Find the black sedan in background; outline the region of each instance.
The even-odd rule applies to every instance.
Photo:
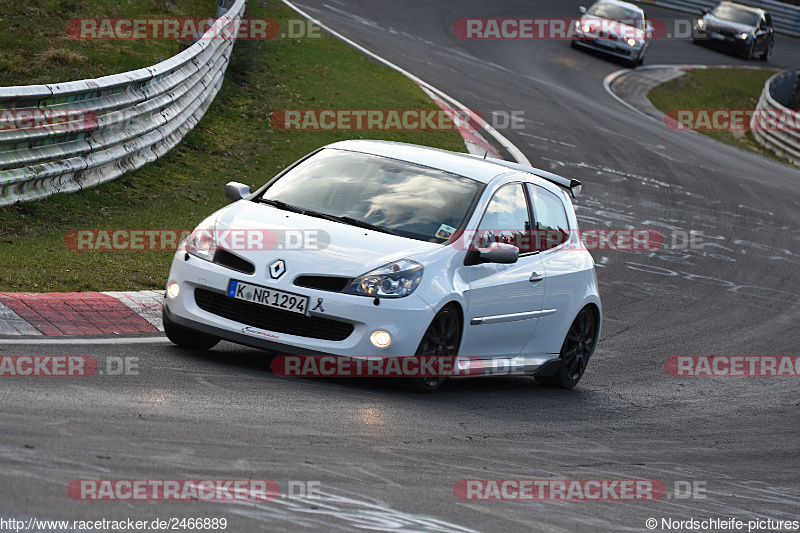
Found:
[[[771,58],[774,42],[774,32],[771,15],[763,9],[748,6],[726,1],[722,1],[711,12],[704,11],[702,17],[694,22],[692,32],[692,42],[706,45],[744,56],[748,59],[759,57],[766,62]]]

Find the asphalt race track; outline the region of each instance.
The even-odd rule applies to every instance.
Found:
[[[663,364],[672,355],[797,355],[800,314],[800,171],[692,133],[675,131],[620,104],[603,89],[603,79],[622,65],[571,48],[566,41],[468,41],[453,36],[452,23],[462,17],[576,17],[578,2],[439,0],[300,0],[297,5],[336,30],[481,112],[524,111],[525,129],[502,131],[536,166],[584,181],[584,194],[575,201],[583,228],[649,228],[669,235],[701,231],[704,245],[689,249],[662,248],[651,252],[595,252],[605,316],[599,347],[577,389],[566,391],[542,388],[531,378],[490,378],[449,383],[435,395],[417,395],[391,382],[368,380],[298,380],[273,375],[262,352],[225,343],[205,355],[174,347],[163,339],[144,336],[65,344],[50,340],[0,344],[0,354],[92,355],[105,373],[87,380],[4,379],[0,393],[4,405],[0,495],[2,517],[36,517],[75,520],[225,517],[230,531],[648,531],[645,520],[686,519],[800,520],[800,381],[795,377],[689,378],[668,376]],[[279,482],[282,496],[271,502],[212,502],[72,501],[65,490],[72,479],[270,479]],[[452,487],[461,479],[546,479],[660,479],[668,495],[655,501],[461,501]],[[685,38],[653,41],[646,64],[760,64],[692,45]],[[788,67],[800,57],[800,40],[777,36],[772,66]],[[689,16],[651,7],[647,15],[666,21]],[[121,361],[130,371],[115,375]]]

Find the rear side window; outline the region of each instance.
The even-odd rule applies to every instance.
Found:
[[[527,184],[533,208],[535,222],[532,243],[534,250],[546,250],[557,246],[563,243],[568,239],[569,231],[569,224],[562,200],[555,194],[537,185]]]

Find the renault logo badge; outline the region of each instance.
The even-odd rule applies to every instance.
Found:
[[[273,263],[269,267],[269,273],[272,279],[276,279],[280,278],[286,271],[286,267],[285,263],[281,258]]]

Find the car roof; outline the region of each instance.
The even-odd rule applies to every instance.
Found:
[[[643,9],[636,5],[626,2],[619,0],[598,0],[596,3],[612,4],[629,8],[635,10],[639,12],[644,13]]]
[[[528,166],[492,158],[485,159],[479,156],[400,142],[376,140],[347,140],[330,144],[324,147],[351,151],[386,157],[443,170],[447,172],[471,178],[483,183],[487,183],[497,176],[511,172],[523,172],[531,174],[547,181],[552,181],[557,178],[564,181],[561,186],[566,187],[569,180],[545,171]]]
[[[735,2],[727,1],[722,1],[719,5],[727,5],[739,8],[743,10],[748,11],[759,14],[763,14],[767,12],[763,9],[741,4]]]

